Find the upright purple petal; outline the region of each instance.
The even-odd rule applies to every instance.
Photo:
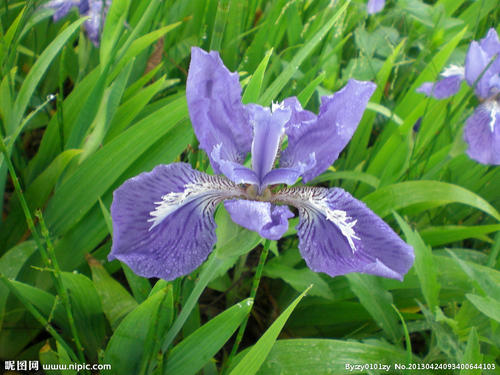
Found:
[[[167,165],[159,165],[153,171],[141,174],[127,181],[115,191],[111,208],[113,224],[113,244],[109,259],[118,259],[126,263],[137,274],[146,277],[157,277],[170,280],[189,273],[198,267],[206,258],[211,251],[216,241],[215,230],[216,225],[213,216],[216,205],[224,199],[238,197],[241,193],[240,189],[227,179],[209,175],[193,170],[188,164],[175,163]]]
[[[281,238],[284,233],[288,230],[288,219],[294,216],[287,206],[280,206],[272,205],[268,202],[241,200],[229,200],[224,202],[224,205],[234,222],[248,229],[259,233],[262,237],[273,240],[277,240]]]
[[[64,17],[68,14],[73,7],[79,6],[80,1],[78,0],[53,0],[44,5],[46,6],[45,7],[51,8],[55,10],[53,17],[54,22],[55,22]]]
[[[297,129],[301,127],[301,124],[310,121],[316,121],[317,115],[307,110],[303,109],[300,103],[296,97],[288,97],[279,105],[290,109],[291,115],[289,120],[286,125],[286,134],[292,134]]]
[[[253,129],[252,156],[252,168],[255,172],[258,178],[260,187],[265,188],[262,184],[265,175],[272,170],[285,132],[285,125],[288,121],[290,117],[291,111],[286,108],[276,108],[272,111],[259,105],[248,105],[247,107]]]
[[[464,138],[468,146],[467,153],[469,157],[483,164],[500,165],[500,106],[495,100],[490,100],[479,106],[467,120],[464,132]]]
[[[85,15],[89,10],[89,0],[80,0],[79,4],[78,5],[79,12],[81,15]]]
[[[218,53],[214,51],[208,53],[194,46],[191,51],[191,60],[186,88],[186,93],[190,116],[193,127],[200,144],[200,148],[206,151],[216,174],[222,173],[220,166],[211,156],[215,147],[221,145],[220,159],[236,163],[243,164],[245,158],[251,147],[252,139],[252,130],[246,109],[241,102],[241,88],[237,73],[231,73],[224,65]]]
[[[103,8],[103,0],[89,0],[89,8],[87,14],[89,18],[86,20],[84,24],[88,37],[96,46],[99,45],[100,38],[100,34],[103,27],[105,13],[107,10]]]
[[[276,196],[276,201],[296,206],[299,210],[300,219],[298,227],[299,249],[307,264],[313,271],[326,273],[332,277],[352,272],[358,272],[372,274],[402,280],[404,276],[412,266],[414,259],[413,249],[402,240],[381,218],[376,215],[363,203],[352,197],[349,193],[337,188],[332,189],[302,187],[285,189]]]
[[[369,0],[367,4],[367,12],[370,14],[374,14],[381,11],[384,8],[385,4],[385,0]]]
[[[490,58],[500,53],[500,41],[497,33],[495,29],[494,28],[490,28],[485,38],[481,39],[479,42],[481,48]]]
[[[364,82],[351,79],[343,89],[331,96],[322,98],[319,115],[316,119],[305,121],[297,126],[289,126],[286,131],[288,138],[288,147],[283,151],[280,161],[280,167],[287,168],[295,168],[301,171],[304,182],[309,181],[321,173],[333,163],[351,138],[361,119],[368,101],[377,86],[370,82]]]
[[[437,99],[445,99],[454,95],[459,91],[463,76],[457,75],[451,75],[453,76],[446,77],[434,83],[430,82],[426,82],[421,85],[416,91],[430,97],[433,97]]]
[[[465,67],[465,79],[470,86],[475,88],[475,93],[481,98],[486,99],[497,92],[492,91],[492,83],[494,84],[495,78],[500,72],[500,44],[497,33],[494,29],[490,29],[486,37],[480,40],[480,42],[473,41],[470,46],[466,56]]]

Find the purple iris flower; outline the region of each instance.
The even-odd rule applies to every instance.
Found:
[[[214,213],[217,205],[222,201],[234,222],[271,240],[279,240],[288,229],[288,219],[294,216],[288,205],[297,207],[300,218],[298,229],[300,251],[310,269],[333,276],[354,272],[368,273],[401,280],[414,262],[413,250],[379,217],[348,193],[339,188],[291,187],[300,177],[307,183],[330,166],[352,137],[375,87],[374,83],[351,80],[343,89],[331,96],[322,98],[319,116],[303,109],[295,96],[269,108],[254,104],[242,105],[238,74],[229,72],[216,52],[209,53],[193,47],[186,91],[190,117],[201,148],[206,151],[215,175],[209,175],[192,169],[189,164],[177,163],[162,165],[128,180],[115,191],[111,211],[113,222],[113,244],[109,259],[118,259],[126,263],[139,275],[170,280],[193,271],[206,259],[216,243]],[[243,164],[251,151],[251,168]]]
[[[459,92],[461,82],[465,80],[470,87],[474,88],[475,94],[480,99],[480,104],[466,122],[464,133],[464,138],[468,146],[467,153],[469,157],[483,164],[500,165],[500,42],[495,29],[491,28],[485,37],[478,42],[474,41],[470,44],[465,61],[465,67],[453,66],[447,69],[440,75],[444,78],[434,83],[428,82],[421,85],[416,91],[438,99],[445,99]]]
[[[100,34],[104,25],[104,20],[111,4],[111,0],[51,0],[45,6],[55,10],[53,17],[54,23],[68,14],[73,7],[77,7],[80,15],[89,17],[84,24],[85,29],[89,38],[96,46],[99,45]]]
[[[379,12],[384,8],[385,4],[385,0],[369,0],[367,4],[367,10],[368,14],[374,14]]]

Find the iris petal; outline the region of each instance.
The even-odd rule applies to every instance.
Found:
[[[288,219],[294,216],[292,212],[285,206],[277,206],[267,202],[243,200],[229,200],[224,202],[224,205],[234,222],[248,229],[259,233],[262,237],[273,240],[277,240],[281,238],[284,233],[288,230]]]
[[[444,78],[434,83],[430,82],[426,82],[421,85],[416,91],[437,99],[445,99],[454,95],[459,91],[463,76],[459,75],[453,75]]]
[[[55,10],[55,12],[53,16],[53,21],[57,21],[68,14],[72,8],[79,5],[79,1],[77,0],[53,0],[48,2],[45,6],[49,8],[51,8]]]
[[[255,172],[259,180],[260,187],[263,188],[262,183],[265,175],[273,169],[274,163],[277,156],[281,141],[285,133],[285,125],[288,121],[290,117],[291,111],[285,107],[285,109],[277,108],[272,111],[268,108],[265,108],[258,105],[248,105],[247,109],[249,113],[254,133],[252,145],[252,168]]]
[[[486,37],[482,39],[478,42],[474,41],[470,44],[466,57],[465,66],[465,77],[469,86],[474,87],[477,95],[481,98],[486,99],[493,94],[491,85],[492,79],[500,73],[500,44],[497,33],[494,29],[490,29]]]
[[[88,7],[88,13],[89,19],[86,20],[84,24],[85,25],[85,29],[90,40],[97,46],[99,43],[100,38],[100,34],[104,24],[102,17],[106,15],[109,5],[109,0],[104,1],[102,0],[89,0]],[[104,9],[103,8],[103,3],[105,4]]]
[[[464,132],[464,138],[468,146],[467,153],[469,157],[483,164],[500,165],[500,106],[496,101],[492,100],[486,102],[478,107],[474,112],[467,120]]]
[[[340,153],[350,140],[360,121],[368,101],[377,86],[370,82],[364,82],[351,79],[343,89],[331,96],[322,98],[319,114],[316,119],[309,119],[294,126],[287,126],[288,146],[281,155],[280,167],[302,169],[310,163],[313,153],[316,161],[313,166],[305,170],[302,174],[304,182],[308,182],[328,168],[338,157]],[[291,114],[294,119],[295,114]]]
[[[369,0],[367,4],[367,12],[370,14],[374,14],[381,11],[384,8],[385,4],[385,0]]]
[[[109,259],[118,259],[126,263],[139,275],[146,277],[157,277],[169,280],[189,273],[198,267],[207,257],[216,242],[214,212],[217,205],[223,199],[237,197],[240,193],[240,189],[227,179],[209,175],[193,170],[188,164],[176,163],[167,165],[159,165],[153,171],[141,174],[127,181],[115,191],[111,208],[113,223],[113,244]]]
[[[191,51],[191,60],[186,88],[186,94],[191,121],[197,137],[200,143],[200,148],[207,152],[213,169],[216,174],[221,174],[220,164],[212,158],[211,153],[217,145],[222,144],[220,159],[235,163],[242,164],[251,147],[252,139],[252,132],[246,108],[241,102],[241,88],[237,73],[231,73],[224,65],[218,53],[214,51],[208,53],[194,46]]]
[[[298,227],[299,248],[307,264],[313,271],[325,273],[333,277],[351,272],[358,272],[372,274],[402,280],[414,261],[413,249],[403,241],[385,222],[362,203],[343,190],[336,188],[330,189],[302,187],[285,189],[279,193],[276,199],[285,203],[296,206],[299,210],[300,219]]]
[[[229,179],[237,184],[259,184],[259,179],[254,171],[238,163],[226,160],[221,157],[221,151],[224,147],[223,143],[215,146],[211,154],[210,155],[212,160],[218,164],[220,172],[225,175]]]

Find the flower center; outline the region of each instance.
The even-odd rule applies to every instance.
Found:
[[[254,185],[249,185],[245,190],[247,197],[248,198],[252,200],[269,202],[271,200],[272,194],[271,190],[267,187],[259,194],[259,190],[258,186]]]

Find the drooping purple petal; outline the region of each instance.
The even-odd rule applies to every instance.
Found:
[[[277,240],[281,238],[284,233],[288,230],[288,219],[294,216],[287,206],[277,206],[267,202],[243,200],[229,200],[224,202],[224,205],[234,222],[250,230],[257,232],[263,237],[272,240]]]
[[[381,11],[384,8],[385,4],[385,0],[369,0],[367,4],[367,12],[370,14],[374,14]]]
[[[208,53],[194,46],[191,51],[191,60],[186,88],[186,94],[191,121],[195,132],[200,144],[200,148],[206,151],[216,174],[221,173],[220,165],[212,159],[212,152],[217,145],[221,144],[220,159],[236,163],[243,164],[247,153],[250,152],[252,140],[252,130],[246,109],[241,102],[241,88],[237,73],[231,73],[224,65],[218,53],[214,51]]]
[[[351,272],[358,272],[372,274],[402,280],[414,261],[413,249],[403,241],[385,222],[362,203],[343,190],[338,188],[329,189],[321,188],[300,187],[283,189],[276,197],[276,201],[296,206],[299,210],[300,220],[298,227],[299,248],[307,264],[313,271],[325,273],[333,277]]]
[[[253,129],[252,156],[252,168],[255,172],[259,181],[260,188],[265,188],[262,184],[264,177],[272,169],[285,132],[285,125],[289,119],[292,112],[286,108],[276,108],[272,111],[259,105],[248,105],[247,108]]]
[[[433,97],[437,99],[445,99],[454,95],[459,91],[461,83],[463,79],[463,75],[453,75],[444,78],[434,83],[430,82],[426,82],[421,85],[416,91],[430,97]]]
[[[481,98],[486,99],[496,92],[492,92],[492,83],[494,84],[495,78],[500,72],[500,42],[497,34],[494,29],[490,29],[486,37],[480,40],[480,42],[473,41],[470,45],[466,56],[465,67],[465,79],[470,86],[475,88],[475,93]]]
[[[287,127],[288,147],[283,151],[280,161],[280,167],[303,170],[302,175],[304,182],[308,182],[329,167],[336,159],[351,138],[362,116],[369,99],[377,86],[370,82],[364,82],[351,79],[344,88],[333,95],[328,97],[322,97],[320,112],[316,120],[308,120],[297,126]],[[314,158],[315,163],[311,163]]]
[[[146,277],[157,277],[170,280],[189,273],[198,267],[206,258],[211,251],[216,241],[215,230],[216,225],[213,216],[216,205],[223,199],[238,197],[241,193],[240,189],[227,179],[198,172],[185,163],[176,163],[167,165],[159,165],[150,172],[144,173],[128,180],[115,191],[111,208],[113,223],[113,244],[108,260],[118,259],[126,263],[136,274]]]
[[[479,106],[467,120],[464,132],[464,138],[468,146],[467,153],[469,157],[483,164],[500,165],[500,105],[494,100],[490,100]]]

